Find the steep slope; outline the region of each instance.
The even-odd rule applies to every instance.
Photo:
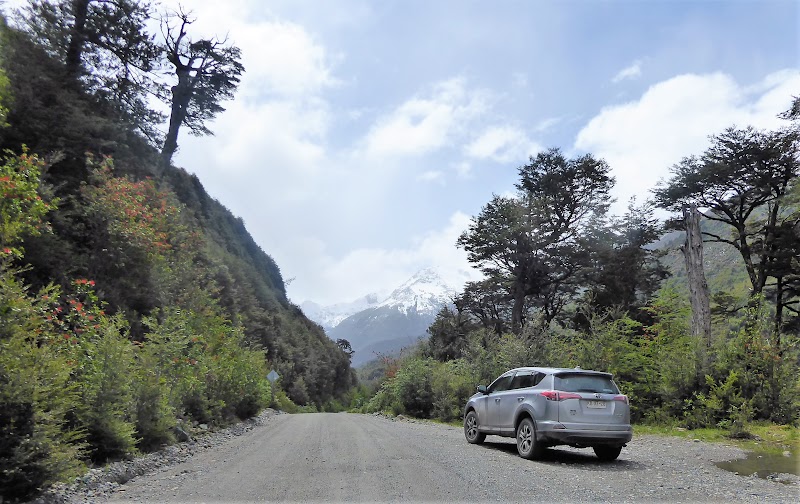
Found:
[[[25,240],[25,280],[34,290],[51,283],[67,288],[76,277],[96,280],[101,299],[108,303],[108,312],[123,314],[130,325],[130,339],[143,340],[146,330],[142,321],[164,309],[180,306],[180,290],[156,295],[159,278],[169,274],[198,280],[192,286],[209,293],[230,320],[243,328],[250,345],[266,348],[270,365],[276,368],[290,397],[299,403],[316,402],[321,404],[344,392],[354,381],[347,355],[295,306],[288,301],[280,269],[273,259],[255,242],[242,221],[207,193],[200,180],[179,167],[158,168],[158,151],[99,98],[77,85],[66,85],[62,65],[26,35],[0,25],[0,63],[9,80],[11,101],[7,117],[8,127],[0,128],[0,148],[19,153],[25,144],[30,152],[51,160],[43,180],[60,200],[59,208],[50,216],[52,232]],[[156,178],[159,188],[174,195],[182,206],[181,223],[202,242],[191,265],[192,271],[167,271],[152,263],[145,254],[129,255],[124,262],[100,241],[108,234],[102,223],[89,220],[81,190],[92,183],[86,153],[93,153],[96,159],[107,155],[114,160],[113,176],[133,181]]]
[[[355,353],[352,358],[353,365],[358,366],[380,355],[394,354],[403,348],[414,344],[421,338],[425,338],[427,329],[442,306],[452,301],[455,291],[444,282],[434,269],[425,269],[417,272],[414,276],[397,288],[377,306],[365,309],[346,318],[327,332],[332,339],[345,339],[350,343]]]

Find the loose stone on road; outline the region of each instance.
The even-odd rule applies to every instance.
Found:
[[[380,416],[339,413],[273,415],[265,423],[214,448],[198,453],[185,462],[134,479],[94,502],[349,501],[457,501],[636,502],[660,500],[674,502],[798,502],[800,487],[754,478],[744,478],[715,467],[714,462],[740,457],[745,453],[736,448],[675,438],[636,435],[617,461],[601,463],[589,449],[582,450],[560,447],[548,450],[542,460],[527,461],[517,456],[514,439],[489,437],[484,445],[468,445],[460,428],[427,422],[398,421]]]

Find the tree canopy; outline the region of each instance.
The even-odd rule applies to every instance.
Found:
[[[711,138],[711,145],[702,155],[684,158],[672,168],[672,177],[653,190],[658,206],[674,211],[680,211],[684,206],[693,205],[706,210],[705,219],[723,223],[730,227],[732,234],[726,235],[703,231],[706,240],[726,244],[736,249],[742,257],[751,285],[753,296],[758,295],[764,290],[770,277],[776,278],[775,295],[779,302],[779,312],[783,312],[786,285],[784,281],[791,266],[793,254],[791,243],[799,222],[796,207],[787,203],[800,175],[800,159],[797,154],[800,143],[800,132],[791,128],[768,132],[749,127],[742,129],[729,128],[724,132]]]
[[[520,179],[516,186],[518,193],[516,197],[494,196],[473,220],[468,229],[460,236],[457,243],[468,252],[468,259],[487,275],[501,281],[513,302],[511,319],[512,331],[519,332],[524,324],[526,299],[531,299],[534,306],[542,312],[547,322],[556,317],[576,287],[574,280],[580,269],[589,259],[584,242],[583,234],[593,218],[605,213],[608,207],[609,191],[614,184],[607,164],[588,155],[568,160],[557,148],[532,156],[529,163],[519,168]]]
[[[162,31],[164,39],[162,47],[164,58],[172,67],[177,81],[172,87],[169,101],[171,108],[169,127],[161,153],[163,162],[168,164],[178,147],[177,139],[180,126],[186,126],[193,135],[205,135],[212,134],[205,124],[225,109],[220,104],[221,100],[231,99],[238,86],[244,67],[240,62],[241,52],[239,48],[217,38],[193,40],[189,35],[187,30],[194,21],[190,14],[180,11],[162,18]]]

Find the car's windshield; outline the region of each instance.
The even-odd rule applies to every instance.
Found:
[[[607,376],[577,373],[573,374],[560,374],[555,376],[554,389],[569,392],[609,393],[619,393],[619,390],[612,380]]]

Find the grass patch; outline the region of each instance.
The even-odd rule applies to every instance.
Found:
[[[800,452],[800,435],[797,427],[786,425],[777,425],[765,422],[754,422],[746,425],[745,430],[752,435],[753,439],[731,439],[729,430],[716,428],[704,428],[691,430],[671,425],[638,424],[634,426],[634,437],[638,434],[647,434],[672,436],[690,439],[698,439],[702,441],[731,444],[750,451],[762,451],[779,453],[788,450],[794,453]]]

